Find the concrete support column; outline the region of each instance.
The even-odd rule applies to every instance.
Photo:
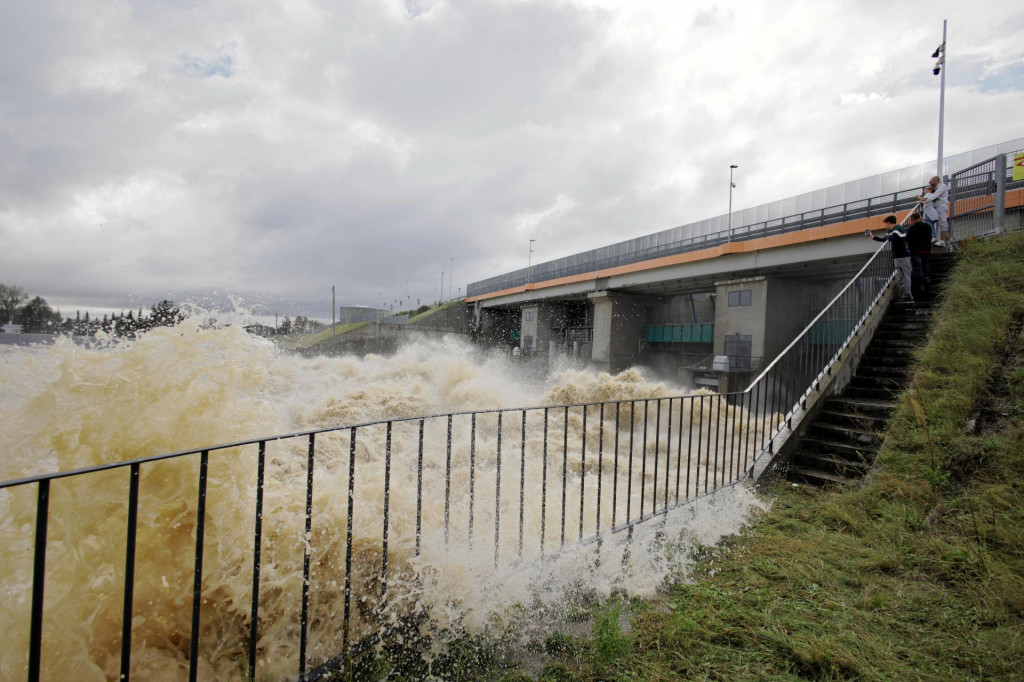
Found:
[[[611,373],[618,373],[635,364],[639,357],[639,348],[644,326],[646,298],[614,292],[602,291],[588,294],[594,306],[593,342],[591,356],[591,363],[594,368]]]

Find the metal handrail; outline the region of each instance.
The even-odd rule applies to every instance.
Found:
[[[766,376],[778,365],[789,352],[803,342],[813,327],[826,318],[836,305],[847,293],[860,277],[868,270],[883,251],[887,250],[887,243],[883,243],[859,271],[829,303],[810,322],[751,383],[746,390],[750,390],[759,382],[764,380]],[[894,271],[891,276],[896,276]]]

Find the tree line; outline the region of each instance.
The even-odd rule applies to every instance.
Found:
[[[108,316],[104,314],[101,319],[91,318],[88,310],[84,316],[77,312],[74,318],[61,316],[60,311],[54,311],[42,296],[31,297],[19,286],[11,286],[0,283],[0,324],[20,324],[24,333],[92,335],[102,332],[124,338],[133,338],[155,327],[176,325],[188,316],[171,301],[165,299],[153,305],[146,314],[141,307],[137,313],[130,311]]]
[[[189,317],[171,301],[165,299],[154,305],[147,312],[142,309],[91,319],[88,310],[83,316],[78,310],[74,318],[61,316],[60,310],[56,311],[40,296],[31,297],[19,286],[10,286],[0,283],[0,325],[11,323],[21,326],[23,333],[65,334],[90,336],[101,332],[124,338],[133,338],[150,329],[161,326],[174,326]],[[324,329],[327,325],[299,314],[293,321],[286,315],[277,326],[251,325],[245,327],[246,331],[263,336],[312,333]]]

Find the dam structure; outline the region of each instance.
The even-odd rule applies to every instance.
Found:
[[[5,547],[2,589],[15,597],[0,602],[7,635],[0,651],[0,669],[8,679],[146,679],[170,670],[187,679],[311,680],[352,672],[361,656],[387,646],[431,646],[470,614],[451,615],[474,594],[493,607],[513,586],[549,575],[576,578],[599,568],[621,569],[635,553],[634,539],[681,516],[673,511],[737,492],[769,473],[825,398],[848,382],[897,289],[890,247],[864,238],[862,224],[881,212],[910,210],[905,188],[876,204],[873,198],[848,202],[835,223],[819,208],[816,226],[746,225],[746,239],[722,242],[558,277],[480,287],[469,297],[482,338],[519,346],[529,363],[557,346],[612,372],[659,349],[675,364],[681,351],[712,354],[708,375],[691,361],[696,384],[718,390],[682,392],[598,373],[589,391],[552,393],[544,404],[417,414],[414,403],[381,395],[386,414],[360,418],[344,400],[327,403],[313,428],[156,455],[148,454],[0,481],[0,546]],[[1014,228],[1022,207],[1020,186],[1007,173],[1007,152],[998,151],[951,174],[953,243]],[[175,349],[204,347],[235,332],[228,330],[150,331]],[[268,420],[274,411],[257,399],[235,418],[257,409]],[[324,373],[327,361],[304,369],[306,379]],[[195,345],[180,342],[185,333],[197,335]],[[200,386],[214,373],[200,368]]]
[[[669,379],[725,392],[744,386],[814,317],[875,250],[878,244],[864,237],[865,229],[880,230],[882,216],[895,213],[902,218],[918,204],[916,198],[935,172],[934,161],[892,171],[736,212],[731,216],[719,216],[531,266],[469,284],[466,296],[477,332],[492,341],[534,356],[537,363],[553,365],[566,359],[612,373],[641,363]],[[1006,229],[1019,219],[1022,181],[1013,181],[1014,154],[1024,148],[1024,137],[944,159],[953,216],[977,212],[973,203],[981,196],[992,196],[997,175],[1006,181],[1005,205],[981,210],[999,210],[1000,225],[983,229]],[[961,219],[950,237],[951,244],[981,233]],[[998,155],[1005,174],[984,175],[983,169]]]

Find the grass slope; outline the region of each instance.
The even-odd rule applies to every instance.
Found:
[[[888,437],[875,470],[861,486],[824,492],[783,483],[768,492],[773,505],[741,535],[716,548],[705,549],[690,582],[667,586],[662,600],[632,605],[633,627],[626,635],[606,615],[615,605],[598,608],[592,638],[574,641],[571,654],[547,663],[539,680],[1020,680],[1024,675],[1024,367],[1024,235],[1014,234],[986,243],[969,243],[947,283],[943,308],[930,343],[920,350],[912,388],[903,396],[891,420]],[[503,679],[531,679],[522,673],[506,672]]]

